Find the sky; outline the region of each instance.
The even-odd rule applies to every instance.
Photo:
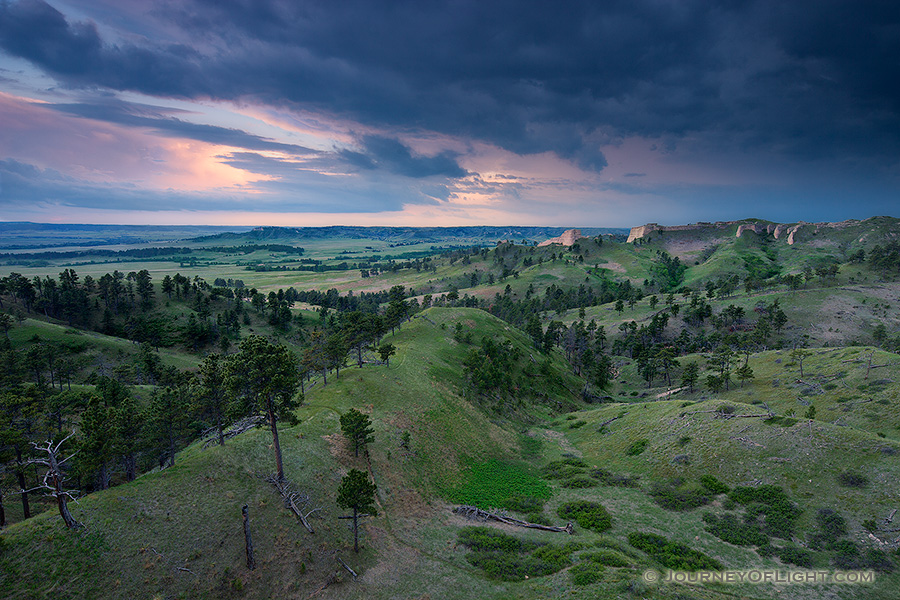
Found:
[[[895,1],[791,0],[565,0],[343,1],[259,0],[0,0],[0,220],[72,223],[263,225],[525,225],[611,227],[757,218],[781,222],[842,220],[900,213],[900,6]]]

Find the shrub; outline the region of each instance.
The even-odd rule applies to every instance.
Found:
[[[853,541],[847,540],[838,540],[830,547],[834,552],[832,559],[832,564],[839,569],[860,569],[863,565],[863,560],[858,546]]]
[[[887,573],[893,572],[895,565],[888,553],[883,550],[874,548],[871,548],[866,551],[865,562],[866,567],[882,572]]]
[[[583,501],[575,501],[561,505],[558,509],[558,515],[562,518],[567,520],[576,522],[580,527],[600,533],[609,529],[612,525],[612,520],[611,516],[603,506],[595,502]]]
[[[588,466],[583,460],[576,458],[567,458],[560,460],[551,462],[542,469],[542,476],[548,479],[564,479],[581,474]]]
[[[578,475],[561,481],[560,485],[563,487],[573,489],[580,489],[594,487],[597,485],[596,481],[584,475]]]
[[[530,551],[536,548],[536,544],[529,542],[525,542],[515,537],[491,528],[485,527],[470,526],[462,529],[458,534],[458,542],[472,550],[495,551],[518,553]]]
[[[570,578],[573,584],[579,586],[588,585],[601,581],[604,569],[600,564],[593,562],[585,562],[574,565],[569,571]]]
[[[844,471],[837,475],[837,480],[842,486],[861,489],[867,487],[868,483],[868,479],[863,475],[859,473],[850,471]]]
[[[598,468],[591,470],[590,475],[602,483],[606,485],[621,487],[638,487],[638,477],[634,477],[625,475],[614,474],[605,469]]]
[[[561,546],[550,544],[540,544],[521,540],[512,536],[487,527],[466,527],[459,531],[458,542],[470,549],[467,560],[472,565],[483,570],[488,577],[506,581],[518,581],[528,577],[533,577],[551,574],[571,564],[570,555],[579,546],[571,544]]]
[[[806,550],[791,546],[786,546],[775,550],[778,557],[783,563],[796,565],[797,566],[808,568],[812,566],[813,558],[812,553]]]
[[[533,496],[514,496],[507,499],[503,507],[520,513],[532,513],[542,511],[545,501],[543,498],[537,498]]]
[[[757,487],[738,487],[730,492],[729,498],[734,501],[747,506],[747,514],[752,518],[762,515],[765,519],[764,531],[770,535],[784,539],[788,539],[792,537],[796,520],[802,512],[790,499],[781,487],[771,485],[764,485]]]
[[[650,441],[646,439],[642,439],[634,442],[626,449],[626,455],[631,456],[636,456],[641,454],[646,448]]]
[[[769,543],[769,537],[764,534],[758,521],[740,521],[735,514],[728,514],[718,517],[710,513],[703,514],[703,520],[707,524],[706,529],[715,536],[728,543],[739,546],[763,546]]]
[[[666,567],[676,570],[694,571],[699,570],[721,570],[722,566],[718,561],[700,552],[678,543],[669,541],[665,537],[654,534],[639,532],[633,532],[628,535],[628,540],[631,545],[645,552]]]
[[[820,529],[820,534],[815,537],[817,542],[821,542],[828,546],[836,542],[838,538],[842,537],[847,534],[848,530],[845,520],[841,514],[831,509],[825,508],[817,510],[816,519]]]
[[[709,503],[710,499],[709,493],[698,484],[684,482],[680,477],[666,482],[657,482],[651,485],[649,493],[658,505],[668,510],[681,511],[690,510]]]
[[[601,550],[599,551],[583,554],[579,557],[580,559],[596,563],[615,568],[627,567],[631,564],[624,556],[617,552],[609,550]]]
[[[716,495],[730,492],[730,488],[712,475],[707,474],[700,477],[699,481],[702,486],[711,493]]]

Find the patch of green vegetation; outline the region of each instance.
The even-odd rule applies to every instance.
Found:
[[[573,457],[568,457],[563,459],[551,462],[542,469],[542,475],[548,479],[564,479],[583,474],[588,465],[583,460]]]
[[[579,586],[589,585],[598,582],[602,579],[604,570],[603,566],[596,562],[583,562],[573,566],[568,572],[571,581],[574,585]]]
[[[612,517],[604,507],[598,503],[583,500],[565,503],[558,508],[557,513],[561,518],[577,523],[581,527],[600,533],[611,528],[612,524]]]
[[[728,495],[732,500],[746,507],[748,518],[763,517],[765,522],[762,530],[770,535],[784,539],[791,539],[797,520],[803,511],[788,497],[782,488],[772,485],[763,485],[758,487],[737,487]]]
[[[612,550],[599,550],[599,551],[582,554],[578,557],[582,560],[588,561],[615,568],[627,567],[631,564],[629,560],[620,553]]]
[[[709,490],[698,483],[684,480],[679,477],[665,482],[654,482],[650,488],[649,493],[657,504],[663,508],[675,511],[687,511],[709,503],[711,499],[711,494]]]
[[[729,513],[719,516],[709,513],[704,513],[703,520],[706,524],[706,530],[720,539],[728,543],[739,546],[763,546],[769,543],[769,536],[763,532],[759,522],[754,519],[741,519],[733,513]]]
[[[635,456],[639,455],[644,452],[648,445],[650,441],[646,439],[642,439],[634,442],[626,449],[626,455],[631,456]]]
[[[730,492],[730,488],[715,477],[709,474],[705,474],[699,478],[699,482],[706,490],[715,495],[726,493]]]
[[[487,527],[465,527],[458,533],[458,542],[467,547],[470,551],[466,558],[469,563],[483,571],[489,578],[504,581],[519,581],[529,578],[552,574],[571,564],[570,554],[579,548],[575,544],[562,545],[542,544],[523,540]]]
[[[614,474],[607,470],[602,468],[596,468],[591,470],[590,475],[602,483],[606,485],[617,487],[638,487],[638,483],[639,477],[619,474]]]
[[[484,509],[491,508],[508,508],[512,510],[526,502],[533,508],[531,501],[525,499],[548,500],[551,496],[551,489],[545,481],[533,474],[523,465],[493,459],[488,461],[473,463],[463,471],[463,481],[449,491],[448,498],[455,503],[473,505]]]
[[[695,571],[700,570],[722,570],[722,564],[703,553],[676,542],[670,541],[665,537],[655,534],[640,532],[634,532],[627,535],[629,543],[636,548],[645,552],[665,567],[675,570]]]

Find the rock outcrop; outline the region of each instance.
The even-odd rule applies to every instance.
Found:
[[[849,220],[844,222],[826,223],[809,223],[801,221],[793,224],[782,224],[752,221],[731,221],[710,223],[706,222],[677,226],[661,226],[655,223],[651,223],[631,229],[627,242],[643,238],[654,232],[666,232],[712,230],[724,230],[736,225],[736,237],[740,237],[748,231],[758,235],[771,235],[777,240],[785,238],[789,245],[793,245],[798,240],[798,236],[803,230],[814,234],[826,229],[839,229],[859,223],[859,221]]]
[[[560,236],[548,239],[538,244],[538,247],[541,247],[556,244],[566,246],[571,246],[579,239],[587,237],[583,235],[579,229],[571,229],[563,232]]]

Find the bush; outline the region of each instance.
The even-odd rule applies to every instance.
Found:
[[[698,484],[684,482],[681,478],[677,478],[666,482],[658,482],[651,485],[649,493],[658,505],[668,510],[681,511],[691,510],[708,503],[711,499],[708,491]]]
[[[664,536],[640,532],[633,532],[628,535],[628,540],[631,545],[645,552],[664,566],[674,570],[694,571],[699,570],[721,570],[722,566],[718,561],[700,552],[678,543],[669,541]]]
[[[756,521],[740,521],[735,514],[726,514],[720,517],[707,512],[703,517],[707,531],[726,542],[738,546],[763,546],[769,543],[769,537],[762,530],[760,524]]]
[[[752,519],[761,515],[765,518],[763,530],[770,535],[784,539],[791,539],[797,518],[802,512],[790,499],[780,487],[772,485],[763,485],[758,487],[738,487],[731,491],[728,497],[733,501],[747,506],[747,513]]]
[[[715,495],[726,493],[730,492],[730,488],[712,475],[707,474],[700,477],[699,482],[706,490]]]
[[[599,551],[583,554],[579,557],[580,559],[611,567],[616,568],[627,567],[631,564],[624,556],[617,552],[609,550],[601,550]]]
[[[849,471],[845,471],[838,474],[837,479],[838,483],[843,486],[848,487],[861,489],[867,487],[868,483],[868,479],[860,473]]]
[[[809,551],[791,546],[786,546],[775,550],[778,557],[783,563],[790,564],[806,568],[812,567],[813,557]]]
[[[576,489],[581,489],[593,487],[597,485],[596,481],[584,475],[579,475],[561,481],[560,485],[565,488]]]
[[[817,545],[829,547],[848,532],[846,522],[841,514],[831,509],[825,508],[817,510],[816,519],[820,529],[820,533],[814,538]]]
[[[515,537],[491,528],[485,527],[470,526],[462,529],[458,534],[458,542],[472,550],[493,551],[498,551],[514,553],[528,552],[536,548],[537,544],[530,542],[525,542]]]
[[[876,570],[880,572],[889,573],[893,572],[895,565],[888,553],[883,550],[874,548],[869,548],[865,557],[865,563],[866,567]]]
[[[582,474],[588,466],[583,460],[576,458],[566,458],[561,460],[551,462],[542,469],[542,476],[548,479],[565,479],[573,476]]]
[[[646,448],[650,441],[646,439],[642,439],[632,443],[626,450],[626,455],[631,456],[636,456],[641,454]]]
[[[558,509],[558,515],[562,518],[567,520],[576,522],[581,528],[592,530],[598,533],[608,530],[612,525],[612,520],[611,516],[603,506],[595,502],[583,501],[575,501],[561,505]]]
[[[638,477],[634,477],[623,475],[614,474],[605,469],[599,468],[591,470],[590,475],[602,483],[606,485],[621,487],[638,487]]]
[[[588,585],[601,581],[604,569],[600,564],[593,562],[585,562],[574,565],[569,571],[570,578],[573,584],[579,586]]]
[[[528,577],[533,577],[551,574],[571,564],[570,554],[580,547],[572,544],[561,546],[550,544],[540,544],[521,540],[515,537],[487,527],[465,527],[458,534],[458,542],[471,550],[466,560],[474,566],[483,570],[488,577],[505,581],[518,581]]]
[[[832,564],[839,569],[857,569],[862,568],[863,562],[859,547],[853,542],[849,540],[838,540],[830,548],[835,552],[832,558]]]

